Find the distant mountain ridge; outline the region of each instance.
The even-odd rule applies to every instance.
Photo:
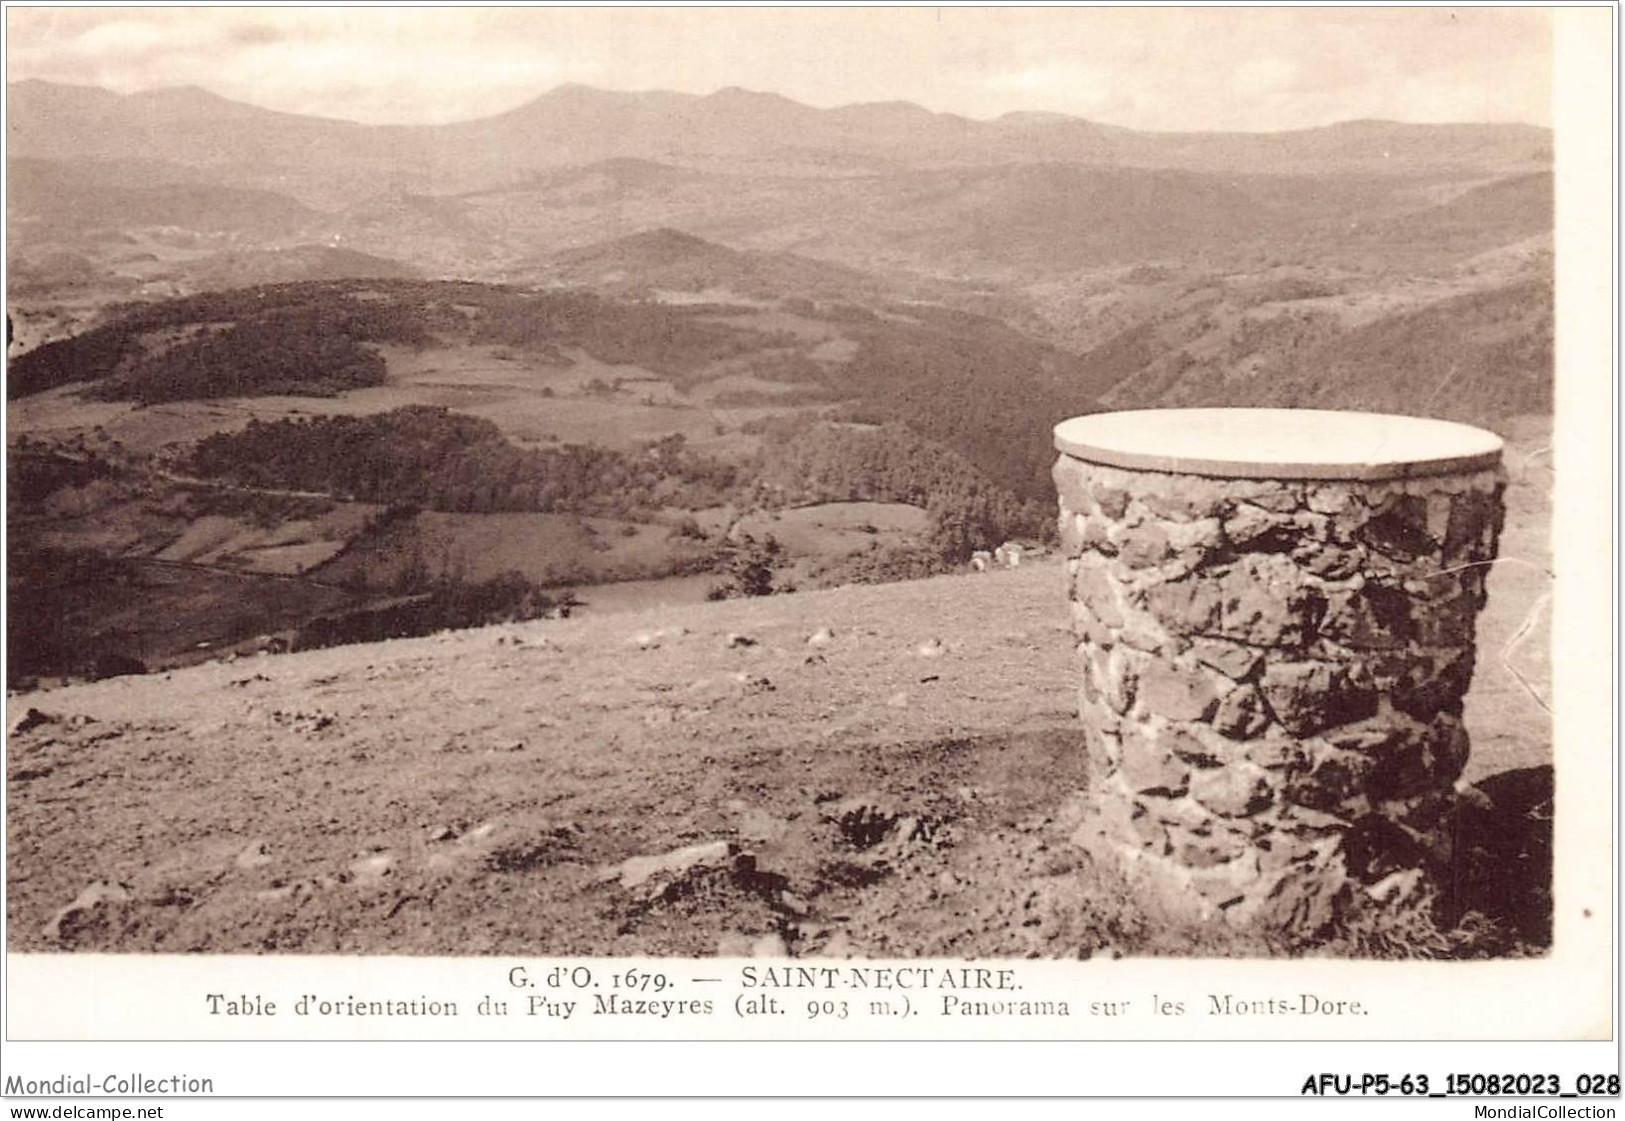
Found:
[[[896,101],[817,109],[775,94],[728,88],[705,96],[661,91],[626,93],[573,85],[559,87],[507,112],[469,121],[437,125],[369,125],[258,108],[192,86],[119,95],[105,90],[30,80],[8,85],[8,138],[13,156],[55,159],[157,159],[210,167],[222,183],[284,190],[311,205],[355,200],[389,190],[445,191],[512,182],[528,171],[618,157],[658,160],[811,155],[919,167],[1058,162],[1215,172],[1305,174],[1363,171],[1381,175],[1473,170],[1492,176],[1546,168],[1552,159],[1550,130],[1516,124],[1410,124],[1364,121],[1279,133],[1144,133],[1051,113],[1015,113],[984,122]]]

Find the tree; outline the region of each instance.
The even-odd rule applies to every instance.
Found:
[[[976,550],[992,548],[1000,543],[1002,527],[985,497],[979,493],[963,497],[934,497],[928,508],[932,526],[931,540],[934,548],[944,560],[955,563],[965,562]]]
[[[775,568],[782,558],[782,547],[771,534],[759,542],[749,534],[742,534],[738,540],[729,546],[726,555],[726,568],[733,581],[737,594],[745,596],[770,596],[776,590],[774,586]]]

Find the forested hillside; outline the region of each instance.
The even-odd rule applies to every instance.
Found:
[[[677,441],[653,445],[639,457],[588,445],[541,449],[516,448],[491,421],[426,406],[410,406],[377,414],[252,422],[241,431],[213,435],[199,442],[184,465],[198,476],[223,479],[248,488],[283,488],[324,493],[347,500],[473,513],[505,511],[564,512],[620,515],[651,512],[665,506],[697,508],[718,504],[737,483],[737,467],[690,453]]]

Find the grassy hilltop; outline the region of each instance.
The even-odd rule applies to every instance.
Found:
[[[1084,779],[1061,566],[1051,558],[1015,570],[444,633],[433,637],[203,665],[158,676],[125,677],[41,693],[11,748],[11,948],[416,953],[923,955],[972,956],[1288,952],[1254,938],[1167,925],[1073,845]],[[1550,733],[1545,618],[1544,473],[1537,463],[1519,471],[1502,555],[1530,562],[1496,567],[1466,716],[1475,748],[1466,778],[1477,784],[1460,832],[1464,926],[1442,934],[1354,927],[1332,948],[1389,955],[1538,951],[1548,936]]]

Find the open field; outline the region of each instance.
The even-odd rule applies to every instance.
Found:
[[[479,582],[512,570],[545,585],[588,584],[662,576],[710,555],[704,543],[674,537],[671,526],[568,515],[519,513],[461,514],[428,511],[396,524],[362,542],[318,573],[323,580],[387,588],[409,567],[417,567],[432,577],[443,576]]]
[[[824,504],[754,514],[739,520],[738,532],[760,539],[772,535],[792,556],[814,558],[846,556],[876,547],[922,541],[929,528],[929,519],[924,509],[900,503],[849,502]]]

